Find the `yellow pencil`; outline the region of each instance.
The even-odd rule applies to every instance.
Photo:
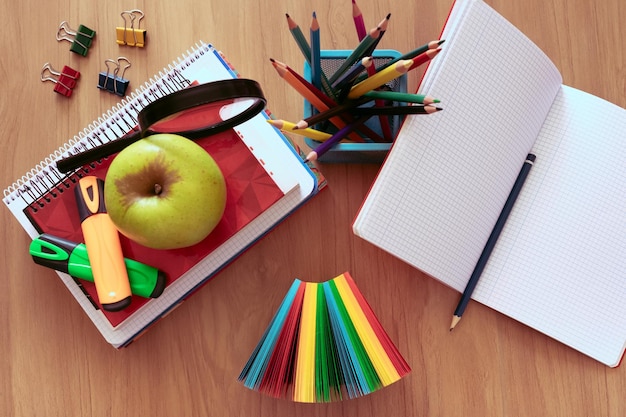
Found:
[[[406,73],[413,63],[413,60],[401,60],[394,65],[386,68],[378,72],[353,86],[348,94],[348,98],[353,99],[357,98],[368,92],[377,88],[392,80],[401,76]]]
[[[331,134],[310,128],[300,129],[295,129],[296,124],[289,121],[268,119],[267,121],[272,125],[281,131],[293,133],[310,138],[319,142],[324,142],[332,136]]]

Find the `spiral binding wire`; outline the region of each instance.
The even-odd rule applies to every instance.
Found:
[[[7,204],[19,198],[23,199],[27,206],[37,202],[32,209],[36,211],[37,207],[41,208],[53,198],[71,187],[81,175],[89,172],[89,166],[81,168],[71,173],[64,174],[56,169],[56,161],[65,157],[88,150],[119,138],[132,129],[138,124],[137,117],[140,110],[148,104],[163,96],[190,86],[191,81],[184,77],[183,71],[191,65],[196,59],[212,50],[212,45],[199,42],[147,81],[119,103],[96,119],[76,135],[4,190],[3,200]],[[95,163],[91,163],[91,167],[95,167]]]

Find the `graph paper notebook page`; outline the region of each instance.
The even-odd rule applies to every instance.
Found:
[[[236,128],[196,142],[211,154],[223,171],[227,185],[227,205],[224,216],[214,231],[202,242],[189,248],[166,251],[150,250],[122,237],[122,247],[133,259],[158,268],[167,274],[167,285],[161,297],[151,299],[134,296],[130,307],[119,312],[108,312],[100,309],[93,283],[75,280],[60,272],[61,279],[108,342],[117,347],[125,346],[144,330],[187,297],[232,260],[310,197],[324,184],[323,177],[303,164],[301,155],[289,140],[267,122],[268,114],[263,112]],[[55,161],[67,154],[118,138],[135,126],[138,112],[147,104],[157,98],[196,83],[203,83],[237,77],[237,73],[213,46],[201,42],[87,128],[4,192],[4,202],[32,238],[44,232],[76,242],[83,242],[71,189],[77,176],[87,173],[104,179],[112,156],[67,176],[62,176],[55,167]]]
[[[607,365],[618,366],[626,344],[626,258],[626,177],[625,110],[597,97],[562,84],[558,70],[535,44],[484,2],[476,0],[457,0],[442,35],[446,46],[427,70],[419,91],[441,98],[446,110],[427,118],[409,116],[355,219],[354,233],[459,291],[463,291],[506,200],[527,154],[532,151],[538,157],[476,288],[472,298],[542,332]]]

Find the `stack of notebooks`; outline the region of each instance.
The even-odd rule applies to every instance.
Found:
[[[410,368],[385,331],[349,273],[346,272],[324,283],[304,282],[296,278],[239,377],[246,387],[277,398],[287,398],[297,402],[327,402],[366,395],[399,380],[410,372]]]
[[[158,298],[133,297],[130,307],[118,312],[105,311],[98,304],[94,283],[75,279],[64,273],[57,274],[106,340],[116,348],[128,345],[141,333],[175,307],[282,220],[325,186],[324,176],[303,162],[302,155],[293,143],[268,123],[269,113],[263,112],[235,129],[197,141],[217,162],[225,175],[228,193],[225,214],[216,228],[205,240],[191,247],[173,250],[151,250],[121,236],[123,253],[130,258],[164,271],[167,276],[166,288]],[[56,170],[56,160],[119,138],[137,125],[137,115],[144,106],[158,98],[191,85],[238,77],[236,71],[212,45],[199,43],[119,104],[101,117],[4,191],[4,202],[32,239],[45,233],[78,243],[84,242],[73,190],[79,177],[92,174],[103,180],[114,155],[85,166],[67,176]],[[42,269],[42,276],[51,273]]]
[[[444,99],[445,110],[426,117],[408,117],[352,225],[356,234],[455,289],[463,292],[528,154],[533,153],[537,158],[473,293],[474,299],[535,329],[611,367],[619,365],[626,346],[626,110],[600,98],[562,84],[561,75],[549,58],[517,28],[481,0],[456,0],[441,37],[447,41],[440,55],[429,64],[420,87],[421,92]],[[462,320],[472,320],[470,307]]]

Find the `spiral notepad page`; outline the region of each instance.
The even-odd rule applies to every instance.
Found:
[[[61,272],[59,276],[109,343],[117,347],[126,346],[136,336],[184,299],[318,190],[318,178],[324,179],[303,164],[301,156],[287,139],[267,122],[268,115],[264,112],[233,129],[196,142],[211,154],[222,170],[227,184],[227,201],[225,213],[217,227],[205,240],[189,248],[165,251],[156,251],[141,246],[121,236],[122,249],[134,259],[164,271],[168,277],[167,285],[161,297],[150,299],[134,296],[130,307],[118,312],[100,310],[93,283],[75,280]],[[109,111],[5,191],[4,202],[32,238],[44,232],[78,243],[83,241],[72,188],[79,176],[89,174],[105,179],[107,169],[113,158],[109,157],[64,176],[56,169],[55,161],[65,155],[78,152],[116,139],[137,125],[137,113],[148,103],[162,96],[194,84],[238,77],[236,73],[219,52],[210,45],[201,43],[161,72],[120,104]]]
[[[445,30],[443,49],[426,72],[420,91],[441,99],[442,111],[427,117],[413,116],[408,118],[353,224],[354,233],[459,291],[463,291],[506,200],[528,152],[536,154],[535,163],[474,292],[472,298],[538,330],[610,366],[617,366],[626,346],[626,220],[626,146],[623,135],[626,130],[626,111],[597,97],[562,85],[561,76],[545,54],[514,26],[481,0],[457,0]]]

